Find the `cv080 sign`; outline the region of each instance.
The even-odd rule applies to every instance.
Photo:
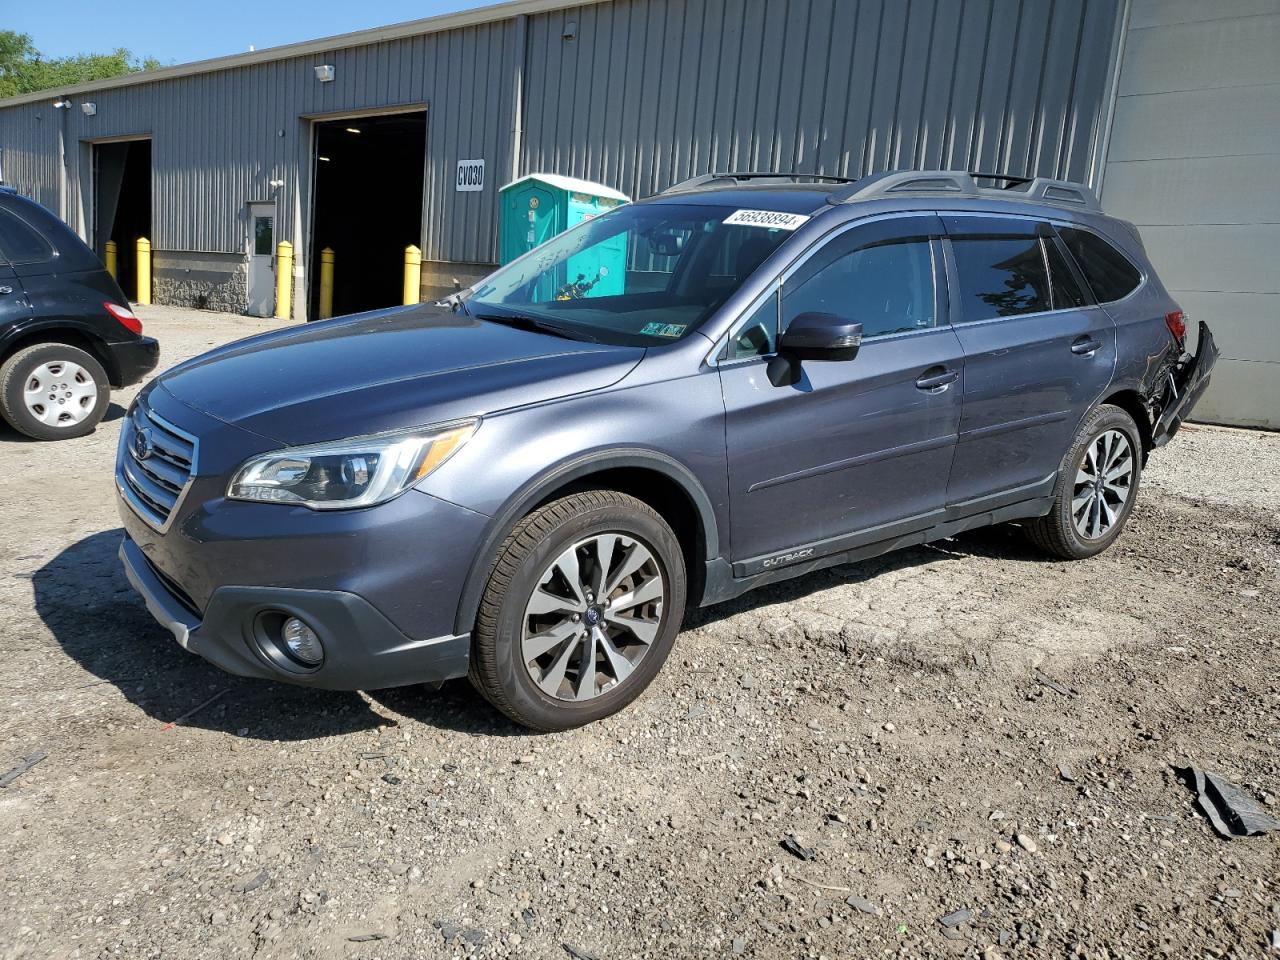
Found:
[[[465,192],[470,191],[482,191],[484,186],[485,159],[471,159],[458,161],[455,187],[457,191]]]

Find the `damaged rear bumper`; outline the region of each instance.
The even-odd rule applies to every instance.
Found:
[[[1199,324],[1198,349],[1195,356],[1185,358],[1170,373],[1161,411],[1153,427],[1152,438],[1154,447],[1161,447],[1176,435],[1183,422],[1189,417],[1208,385],[1211,372],[1220,354],[1208,325],[1202,320]]]

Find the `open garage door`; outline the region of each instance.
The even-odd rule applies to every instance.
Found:
[[[311,248],[308,255],[310,317],[320,317],[322,250],[333,250],[333,316],[397,305],[402,302],[404,250],[409,245],[421,246],[426,134],[426,111],[315,122],[314,181]]]
[[[151,143],[149,139],[93,143],[94,251],[105,260],[106,241],[115,241],[117,249],[117,280],[128,298],[136,301],[138,296],[136,272],[136,242],[141,237],[151,238],[151,182],[152,178]]]

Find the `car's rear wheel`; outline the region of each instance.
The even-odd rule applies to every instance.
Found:
[[[1065,559],[1084,559],[1101,553],[1118,538],[1134,505],[1141,476],[1143,449],[1138,429],[1133,419],[1126,411],[1112,405],[1101,405],[1086,416],[1063,462],[1049,514],[1029,524],[1026,528],[1031,541],[1047,552]]]
[[[680,543],[662,517],[640,500],[615,491],[601,490],[572,494],[539,508],[519,523],[502,546],[481,602],[472,644],[470,680],[495,707],[518,723],[542,731],[564,730],[591,722],[621,710],[644,690],[660,670],[678,633],[686,601],[686,575]]]
[[[0,413],[13,428],[30,437],[41,440],[55,440],[83,436],[92,432],[105,414],[110,398],[110,386],[105,371],[95,358],[83,350],[62,343],[45,343],[31,346],[17,352],[0,365]]]

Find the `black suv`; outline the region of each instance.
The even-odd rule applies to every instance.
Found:
[[[45,208],[7,188],[0,188],[0,416],[19,432],[39,440],[54,440],[91,434],[106,412],[111,387],[122,387],[138,382],[158,364],[158,341],[142,336],[142,324],[130,309],[122,291],[95,254],[65,224]]]

